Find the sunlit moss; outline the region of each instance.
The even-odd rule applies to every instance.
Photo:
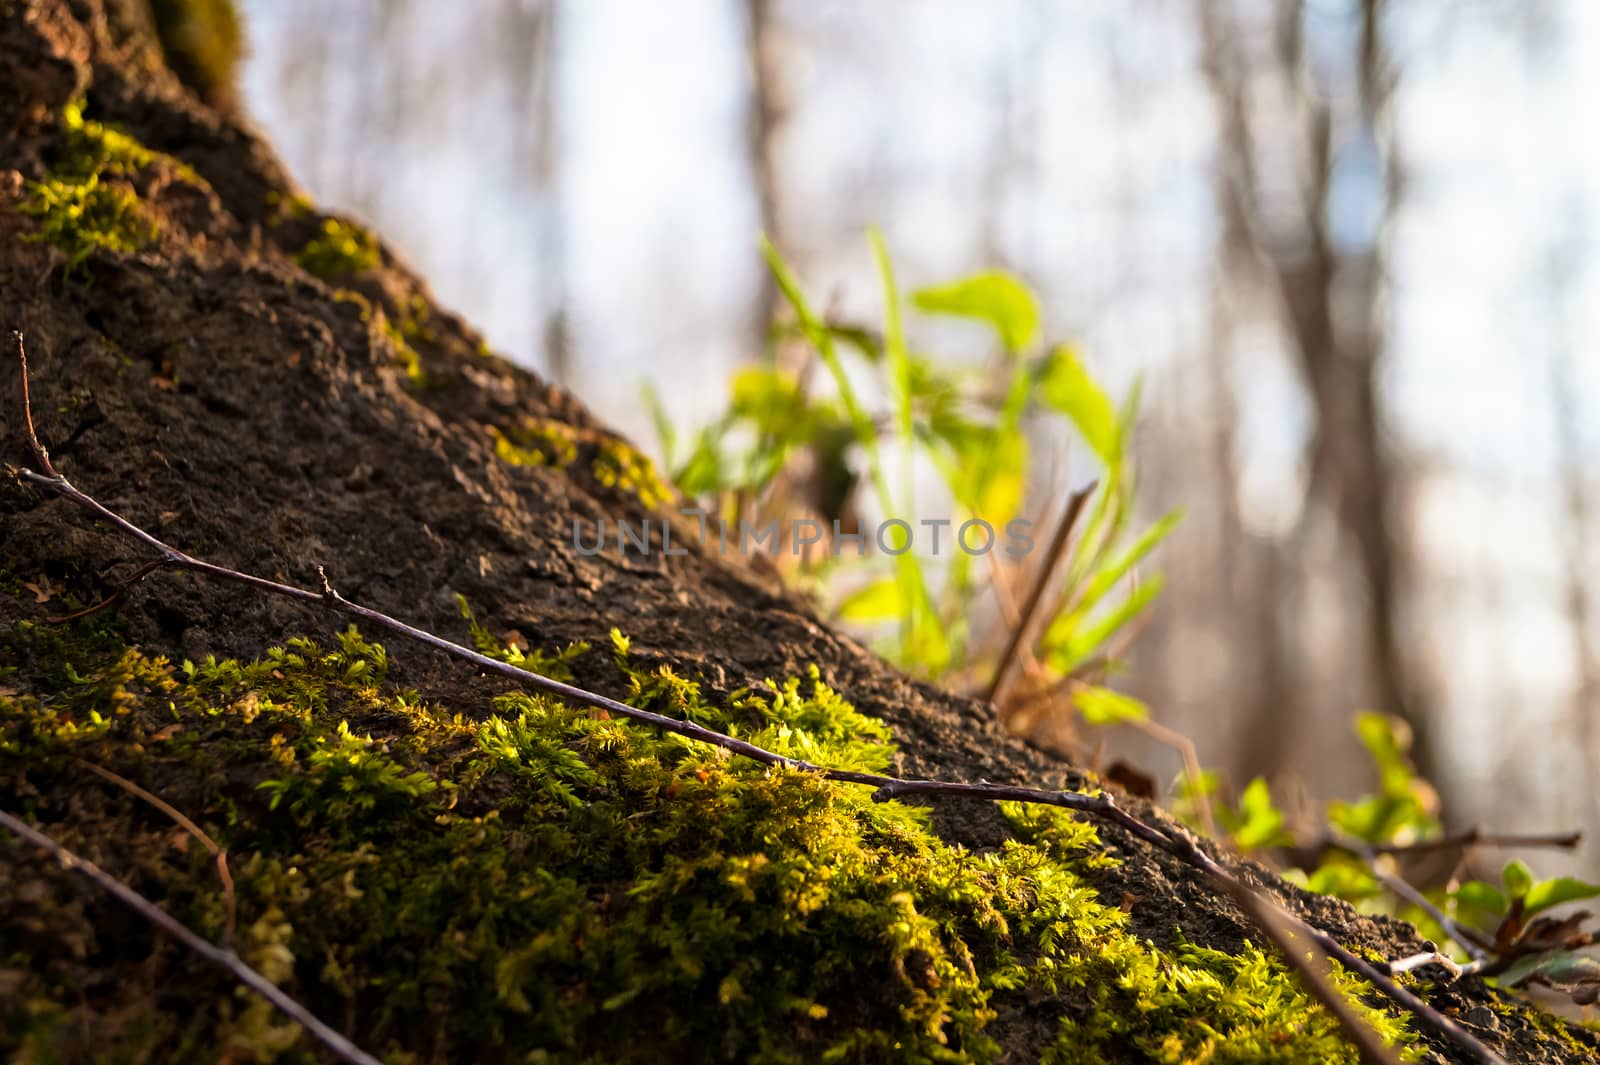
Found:
[[[350,629],[330,649],[301,638],[252,662],[224,659],[176,665],[118,645],[113,635],[17,624],[0,635],[0,796],[33,795],[48,828],[85,842],[136,838],[141,806],[62,826],[54,797],[83,789],[82,757],[161,791],[227,848],[237,893],[241,952],[298,996],[345,1022],[356,1039],[390,1059],[644,1062],[705,1057],[773,1061],[993,1061],[1003,1052],[989,1028],[1010,1005],[1052,1003],[1062,1019],[1048,1061],[1355,1061],[1334,1023],[1272,958],[1250,947],[1237,957],[1190,944],[1152,945],[1131,936],[1124,912],[1101,903],[1083,872],[1104,858],[1092,827],[1057,810],[1007,805],[1017,839],[981,855],[939,840],[920,808],[871,801],[869,790],[733,759],[724,751],[528,692],[508,692],[484,707],[434,707],[388,683],[389,655]],[[43,964],[40,953],[2,959],[21,975],[23,1011],[0,1005],[0,1021],[45,1056],[84,1054],[87,1031],[168,1060],[214,1060],[220,1046],[265,1059],[307,1045],[274,1015],[219,990],[204,971],[144,948],[88,1001],[77,990],[88,962]],[[709,700],[691,678],[635,665],[620,635],[612,651],[630,701],[826,765],[883,771],[895,756],[890,733],[811,674]],[[207,854],[181,837],[122,867],[137,886],[209,936],[220,938],[226,911]],[[563,674],[582,647],[539,656],[505,645],[468,614],[473,641],[486,652]],[[75,934],[77,917],[24,904],[0,921],[35,921],[32,937]],[[49,660],[59,679],[48,691],[22,694],[16,678]],[[130,932],[121,924],[96,928],[107,957]],[[1367,1011],[1386,1034],[1400,1036],[1398,1020]]]
[[[306,244],[295,256],[296,262],[311,273],[325,281],[358,273],[376,266],[381,259],[377,240],[366,230],[353,224],[334,218],[324,219],[320,233]]]
[[[504,431],[495,427],[490,427],[496,453],[502,460],[516,465],[555,466],[564,468],[573,464],[578,458],[578,435],[573,428],[555,420],[528,418]]]
[[[192,169],[170,157],[147,148],[126,133],[83,116],[81,104],[74,102],[63,109],[61,120],[65,132],[63,152],[43,181],[31,183],[21,211],[40,220],[31,239],[57,247],[65,254],[67,274],[75,273],[96,250],[130,253],[145,247],[158,236],[159,226],[126,179],[151,166],[162,165],[181,180],[203,184]]]
[[[593,465],[593,473],[599,482],[609,487],[619,488],[638,497],[646,507],[654,508],[665,505],[673,499],[671,489],[657,471],[653,462],[646,456],[621,440],[611,439],[601,444],[600,452]]]
[[[421,356],[411,344],[403,330],[385,318],[382,327],[383,334],[389,341],[394,354],[395,363],[400,367],[409,382],[414,385],[421,385],[426,381],[426,375],[422,367]]]
[[[598,484],[632,494],[648,508],[661,507],[673,499],[672,487],[660,476],[652,460],[622,440],[606,434],[584,433],[564,423],[550,419],[528,418],[506,429],[491,428],[496,454],[504,460],[519,465],[548,465],[567,469],[580,461],[580,449],[587,449],[589,470]]]
[[[73,275],[96,250],[130,253],[143,248],[157,235],[157,224],[145,211],[131,189],[119,184],[103,184],[97,174],[83,181],[53,177],[32,185],[21,211],[38,219],[38,231],[30,238],[60,249],[66,255],[66,272]]]

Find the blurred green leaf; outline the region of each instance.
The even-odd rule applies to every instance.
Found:
[[[1478,880],[1469,880],[1457,886],[1450,896],[1460,906],[1468,906],[1495,917],[1503,916],[1509,908],[1509,901],[1505,893],[1494,885]]]
[[[1525,896],[1524,915],[1529,917],[1543,910],[1568,902],[1600,896],[1600,886],[1569,877],[1558,877],[1536,883],[1529,888]]]
[[[1173,813],[1185,823],[1198,831],[1202,825],[1201,806],[1218,792],[1221,782],[1219,771],[1201,768],[1197,775],[1185,770],[1179,774],[1174,784]]]
[[[1185,516],[1181,510],[1174,510],[1157,521],[1130,545],[1091,576],[1074,607],[1079,613],[1089,613],[1106,593],[1120,581],[1179,525]]]
[[[1411,739],[1409,727],[1399,718],[1368,711],[1357,715],[1355,721],[1356,732],[1370,754],[1379,777],[1378,791],[1355,802],[1334,802],[1329,805],[1328,818],[1334,826],[1369,843],[1387,843],[1402,838],[1427,838],[1438,831],[1438,823],[1433,814],[1436,798],[1430,786],[1417,775],[1408,755]]]
[[[900,309],[900,298],[887,248],[880,232],[873,228],[869,233],[869,239],[879,271],[884,296],[885,350],[888,357],[896,426],[902,441],[909,447],[912,441],[912,366],[905,339]],[[902,502],[910,509],[912,501],[908,499]]]
[[[669,471],[675,466],[678,439],[676,428],[667,413],[658,391],[654,386],[647,382],[641,385],[642,398],[653,422],[662,450],[663,463]]]
[[[1240,849],[1249,850],[1292,844],[1292,836],[1284,829],[1285,816],[1273,803],[1267,781],[1262,777],[1256,777],[1242,791],[1237,808],[1223,820]]]
[[[1381,885],[1369,870],[1364,866],[1341,857],[1328,860],[1307,878],[1306,887],[1311,891],[1336,897],[1354,903],[1375,897],[1382,893]]]
[[[1519,986],[1536,975],[1549,984],[1559,987],[1588,984],[1600,984],[1600,960],[1565,950],[1556,950],[1528,956],[1509,966],[1497,979],[1506,986]]]
[[[1121,603],[1097,619],[1087,620],[1072,614],[1062,614],[1047,629],[1041,647],[1051,666],[1063,675],[1068,675],[1085,662],[1116,633],[1134,619],[1160,595],[1164,582],[1159,573],[1139,586]]]
[[[987,428],[969,442],[969,446],[957,454],[946,479],[956,502],[976,516],[998,527],[1020,512],[1026,485],[1027,441],[1021,432],[1003,433]]]
[[[1096,727],[1149,719],[1149,709],[1142,701],[1113,689],[1092,685],[1083,685],[1074,689],[1072,701],[1087,723]]]
[[[1397,795],[1409,792],[1413,786],[1414,772],[1408,760],[1411,737],[1409,726],[1399,718],[1371,711],[1363,711],[1356,716],[1356,728],[1358,736],[1371,755],[1380,775],[1380,788],[1386,794]]]
[[[1100,459],[1109,466],[1118,462],[1121,452],[1122,429],[1116,408],[1105,392],[1089,373],[1075,350],[1070,345],[1060,345],[1053,349],[1042,362],[1037,377],[1044,401],[1050,406],[1070,418],[1085,441]]]
[[[722,456],[714,443],[710,433],[703,433],[698,438],[694,449],[681,467],[674,472],[673,479],[684,493],[690,497],[721,490],[725,485]]]
[[[1039,330],[1040,313],[1035,297],[1025,284],[1010,274],[990,269],[949,283],[920,289],[912,297],[915,306],[928,313],[944,314],[985,321],[994,328],[1007,352],[1020,353],[1032,344]]]
[[[747,367],[736,371],[730,385],[731,411],[735,416],[749,419],[764,431],[781,431],[788,433],[804,430],[804,426],[795,424],[795,419],[803,419],[806,405],[797,382],[791,374],[769,367]]]
[[[904,613],[905,605],[902,601],[898,580],[893,577],[882,577],[862,586],[839,603],[835,611],[837,617],[844,620],[865,623],[879,622],[898,618]]]

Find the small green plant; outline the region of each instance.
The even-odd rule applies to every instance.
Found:
[[[1427,905],[1418,904],[1415,896],[1396,895],[1398,872],[1393,856],[1416,846],[1444,845],[1434,789],[1418,775],[1409,755],[1411,733],[1401,720],[1371,712],[1356,715],[1356,731],[1371,758],[1378,782],[1375,791],[1356,800],[1330,802],[1316,838],[1297,840],[1285,813],[1274,804],[1265,779],[1253,779],[1234,804],[1222,800],[1218,775],[1208,771],[1180,782],[1178,812],[1193,823],[1199,802],[1209,802],[1230,842],[1243,853],[1282,854],[1292,864],[1286,875],[1311,890],[1341,898],[1370,910],[1391,912],[1413,922],[1430,940],[1455,945],[1463,961],[1473,949],[1483,958],[1482,971],[1511,987],[1535,982],[1566,993],[1580,1005],[1600,1000],[1600,962],[1581,952],[1600,939],[1596,930],[1584,928],[1592,914],[1581,910],[1554,917],[1546,912],[1557,906],[1600,896],[1600,886],[1567,876],[1539,880],[1523,860],[1513,859],[1503,865],[1498,883],[1455,877],[1419,893]]]
[[[474,647],[482,654],[563,682],[572,681],[571,662],[590,648],[588,644],[580,641],[569,645],[553,655],[540,649],[527,650],[525,638],[515,633],[507,633],[505,639],[496,636],[478,621],[464,596],[458,593],[455,597],[460,615],[467,623]]]
[[[844,622],[871,631],[892,621],[895,633],[883,650],[901,665],[932,677],[963,678],[976,685],[1008,662],[995,658],[1006,632],[993,626],[973,631],[973,620],[993,613],[979,601],[998,583],[1044,582],[1057,590],[1044,602],[1030,656],[1037,662],[1016,702],[1060,693],[1093,725],[1142,720],[1149,713],[1143,705],[1102,685],[1119,663],[1138,619],[1160,593],[1160,579],[1134,580],[1137,569],[1181,519],[1175,512],[1133,535],[1134,476],[1130,445],[1138,392],[1115,406],[1071,345],[1042,346],[1039,303],[1026,284],[999,270],[913,291],[908,302],[918,313],[974,321],[992,332],[999,354],[983,372],[913,349],[904,321],[905,304],[884,242],[876,232],[869,235],[885,303],[882,332],[827,320],[814,309],[792,269],[769,243],[765,255],[796,323],[789,335],[803,342],[815,360],[797,369],[772,361],[734,374],[727,412],[686,441],[648,392],[672,479],[728,528],[814,514],[843,536],[869,506],[886,520],[872,554],[838,550],[799,569]],[[1025,522],[1031,430],[1053,419],[1066,423],[1102,472],[1087,518],[1064,557],[1038,563],[1045,537]],[[944,549],[936,563],[908,541],[918,519],[915,470],[919,462],[936,471],[942,492],[933,505],[952,515],[941,527]],[[1004,531],[1026,530],[1027,545],[1009,540],[1026,565],[974,572]],[[895,484],[890,472],[891,455],[903,474]],[[881,396],[883,409],[875,409],[868,396]]]

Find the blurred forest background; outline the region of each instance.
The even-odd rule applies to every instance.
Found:
[[[1050,338],[1073,340],[1117,396],[1142,372],[1146,398],[1136,444],[1149,516],[1182,506],[1189,517],[1156,558],[1168,582],[1125,685],[1237,783],[1265,773],[1290,806],[1371,787],[1350,722],[1356,709],[1386,709],[1412,723],[1420,768],[1438,784],[1448,824],[1523,831],[1579,826],[1600,837],[1600,397],[1600,283],[1591,218],[1600,214],[1600,6],[1587,0],[1060,0],[813,2],[798,0],[465,0],[249,0],[245,104],[317,200],[373,223],[497,349],[565,384],[646,447],[654,441],[636,382],[653,382],[675,421],[693,427],[721,411],[728,375],[761,352],[776,298],[756,242],[763,230],[840,315],[878,321],[880,295],[863,230],[881,225],[907,288],[999,265],[1040,292]],[[1118,735],[1113,744],[1166,783],[1179,768],[1173,752]],[[1547,872],[1600,869],[1595,845],[1585,855],[1540,857]],[[1072,457],[1040,466],[1060,485],[1079,484]]]

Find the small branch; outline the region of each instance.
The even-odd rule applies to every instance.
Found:
[[[85,877],[149,922],[172,936],[190,950],[227,971],[241,983],[258,993],[282,1013],[298,1023],[337,1057],[354,1065],[382,1065],[379,1060],[321,1021],[305,1007],[242,960],[232,951],[219,947],[195,933],[147,898],[91,862],[78,856],[51,838],[4,810],[0,810],[0,826],[51,855],[66,869]]]
[[[1436,950],[1430,950],[1388,963],[1388,969],[1391,975],[1398,975],[1433,963],[1445,969],[1453,980],[1480,972],[1486,967],[1486,962],[1479,960],[1463,965],[1446,955]]]
[[[1181,827],[1164,828],[1145,821],[1119,806],[1109,794],[1056,791],[1009,785],[900,779],[872,773],[828,768],[772,752],[747,741],[628,704],[497,660],[340,596],[319,566],[322,591],[310,591],[199,560],[161,541],[81,491],[42,458],[41,471],[19,470],[23,478],[68,500],[157,552],[168,565],[327,609],[368,622],[545,693],[712,745],[763,764],[812,773],[825,779],[872,787],[874,802],[913,795],[1044,804],[1073,810],[1116,826],[1211,878],[1230,892],[1253,892],[1215,861]],[[1262,906],[1271,906],[1286,927],[1316,944],[1324,953],[1360,974],[1387,997],[1452,1042],[1471,1059],[1484,1065],[1505,1065],[1504,1060],[1460,1026],[1390,978],[1388,972],[1346,949],[1333,937],[1257,894]],[[100,874],[130,906],[153,909],[157,923],[166,922],[199,944],[196,949],[225,965],[238,958],[194,936],[153,905],[105,874]],[[1093,485],[1075,494],[1056,537],[1062,544]],[[8,816],[5,825],[60,852],[59,846]],[[44,456],[26,411],[23,422],[36,458]],[[1360,1045],[1365,1037],[1346,1028],[1352,1041]],[[254,980],[266,983],[258,974],[238,963]],[[1344,1026],[1346,1014],[1334,1014]]]
[[[1019,649],[1032,626],[1046,590],[1058,566],[1074,528],[1088,499],[1099,483],[1092,482],[1086,486],[1072,493],[1051,540],[1045,557],[1030,589],[1019,620],[1012,630],[984,696],[986,702],[995,705],[1003,693],[1008,674]]]
[[[1437,907],[1419,890],[1402,877],[1385,871],[1379,865],[1379,856],[1373,848],[1363,841],[1342,833],[1335,833],[1328,838],[1334,846],[1359,858],[1391,893],[1423,910],[1445,930],[1447,934],[1464,948],[1474,961],[1483,962],[1487,957],[1489,952],[1480,936],[1460,924]]]
[[[43,619],[46,624],[57,625],[64,624],[90,616],[112,606],[132,587],[152,573],[168,564],[165,559],[157,559],[142,566],[132,575],[121,583],[107,596],[91,606],[65,615],[54,616]]]
[[[1189,779],[1198,783],[1202,772],[1197,750],[1192,740],[1182,733],[1150,718],[1142,718],[1125,722],[1128,726],[1140,732],[1178,752]],[[1203,790],[1197,787],[1194,796],[1195,808],[1198,814],[1203,832],[1210,838],[1220,838],[1210,800]]]
[[[47,452],[38,439],[32,417],[29,375],[23,335],[20,331],[12,330],[12,338],[20,365],[20,390],[22,409],[22,422],[25,441],[40,471],[51,476],[59,476]]]
[[[1489,833],[1477,826],[1467,830],[1438,838],[1404,843],[1377,844],[1371,849],[1380,854],[1410,854],[1485,846],[1508,848],[1528,848],[1575,849],[1581,842],[1583,833],[1579,830],[1551,833],[1518,834],[1514,833]],[[1331,841],[1328,846],[1339,846]]]
[[[225,919],[224,942],[232,944],[236,926],[236,901],[233,881],[227,862],[226,851],[188,817],[162,799],[119,774],[96,764],[80,758],[77,763],[148,803],[166,815],[205,847],[213,856],[224,894],[225,904]]]

